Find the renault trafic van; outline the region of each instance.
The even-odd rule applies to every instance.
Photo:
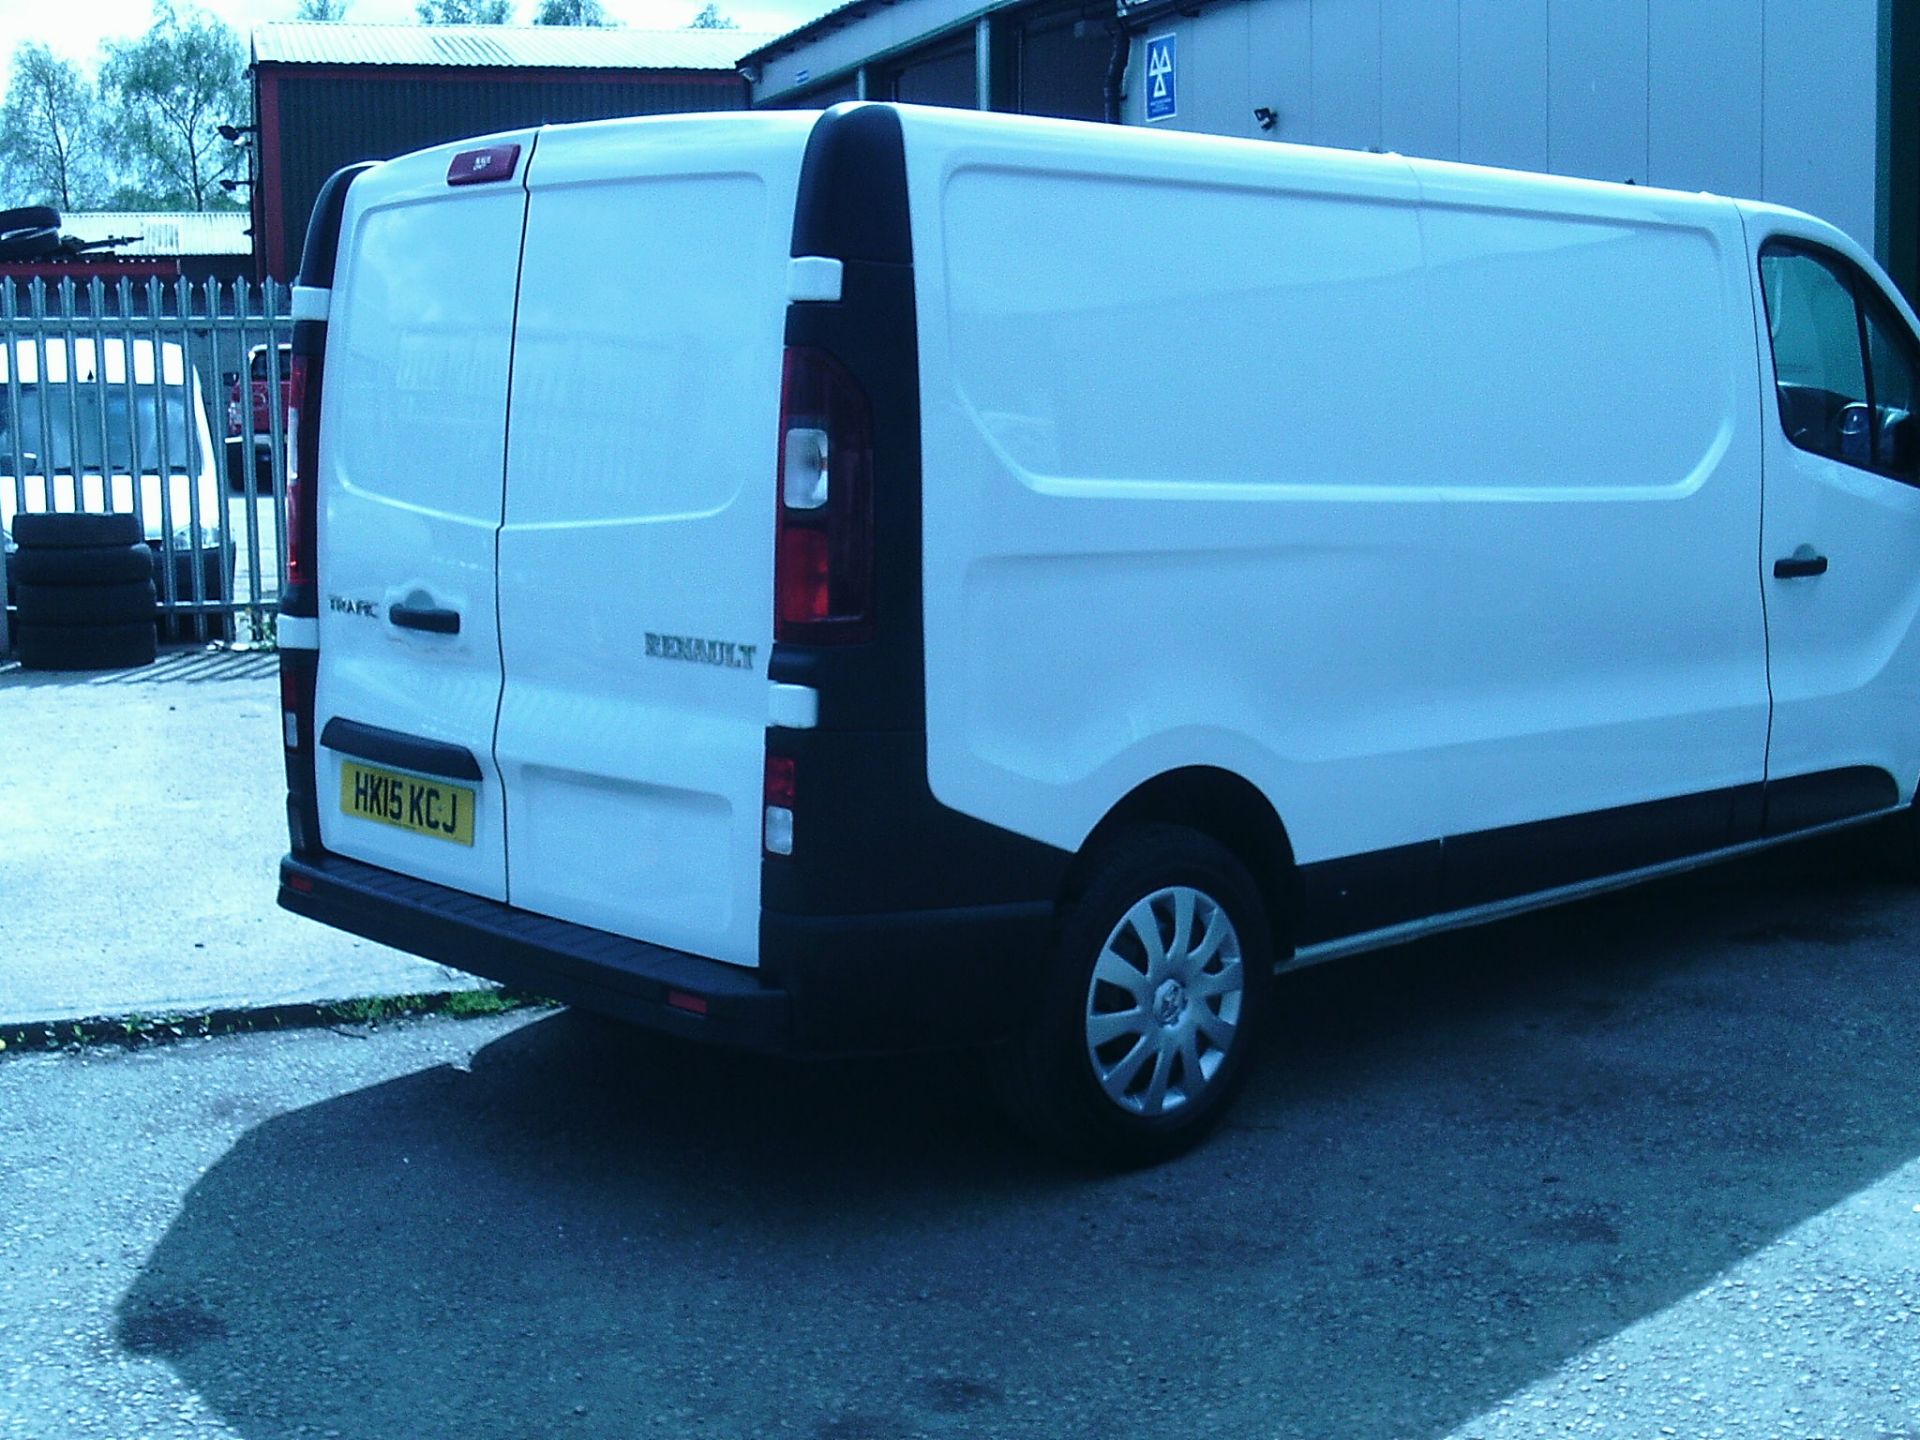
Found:
[[[985,1046],[1016,1116],[1063,1143],[1123,1164],[1170,1155],[1216,1122],[1245,1071],[1279,972],[1879,817],[1907,826],[1920,768],[1920,444],[1915,443],[1916,318],[1866,252],[1817,219],[1760,204],[1400,158],[996,115],[864,103],[830,110],[628,120],[509,133],[341,172],[319,197],[296,292],[292,581],[279,617],[291,840],[279,898],[291,910],[462,968],[686,1036],[805,1053]]]

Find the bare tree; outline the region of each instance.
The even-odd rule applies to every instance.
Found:
[[[349,0],[298,0],[295,16],[296,20],[314,22],[338,22],[345,19]]]
[[[618,23],[607,15],[601,0],[542,0],[532,22],[537,25],[576,26],[610,28]]]
[[[154,23],[144,36],[130,41],[109,41],[101,81],[112,124],[112,148],[133,188],[173,205],[201,209],[230,204],[218,185],[236,166],[240,153],[217,132],[222,123],[247,124],[251,97],[244,77],[245,55],[237,35],[226,23],[203,11],[177,12],[163,0],[156,6]]]
[[[733,29],[738,28],[736,21],[719,10],[717,4],[710,0],[690,23],[688,28],[707,29]]]
[[[5,103],[0,108],[0,172],[5,173],[6,203],[39,202],[65,210],[83,209],[98,203],[106,182],[100,162],[100,134],[97,95],[76,65],[53,54],[44,42],[21,42],[13,54]]]
[[[417,0],[416,13],[422,24],[437,25],[505,24],[510,22],[509,0]]]

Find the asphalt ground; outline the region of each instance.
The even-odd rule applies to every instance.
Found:
[[[118,672],[33,672],[0,660],[0,1032],[29,1023],[99,1017],[149,1016],[447,991],[481,983],[461,974],[289,915],[276,907],[277,863],[287,844],[276,658],[271,653],[168,650],[154,666]]]
[[[1920,889],[1881,880],[1870,839],[1813,846],[1298,975],[1285,983],[1273,1044],[1226,1129],[1190,1158],[1118,1178],[1063,1169],[1009,1137],[963,1058],[794,1066],[669,1043],[568,1012],[204,1040],[151,1049],[0,1056],[0,1436],[481,1437],[653,1436],[1338,1437],[1435,1440],[1575,1435],[1912,1440],[1920,1428]]]

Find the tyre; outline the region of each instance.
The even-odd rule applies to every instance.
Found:
[[[235,547],[227,544],[173,552],[171,559],[174,598],[176,602],[190,602],[194,597],[194,571],[198,567],[202,595],[205,600],[223,604],[231,598],[230,574]],[[193,613],[182,610],[171,610],[162,615],[161,638],[165,641],[196,642],[201,639],[223,640],[232,638],[232,615],[225,612],[203,613],[204,627],[196,627]],[[156,558],[156,589],[164,596],[165,586],[161,570],[167,562],[164,556]]]
[[[1014,1123],[1044,1144],[1104,1166],[1125,1168],[1161,1162],[1191,1148],[1219,1121],[1239,1091],[1263,1016],[1272,970],[1271,927],[1253,880],[1229,850],[1199,832],[1169,825],[1146,825],[1120,835],[1092,861],[1089,881],[1063,912],[1027,1033],[992,1056],[996,1091]]]
[[[131,545],[144,540],[144,530],[140,516],[130,513],[23,513],[16,516],[12,526],[14,540],[22,548],[43,549],[68,549]]]
[[[155,624],[150,621],[113,625],[19,625],[16,636],[17,651],[23,668],[35,670],[96,670],[129,668],[151,664],[158,654]]]
[[[0,234],[23,229],[58,228],[63,221],[60,212],[52,207],[40,205],[0,209]]]
[[[237,493],[246,491],[248,462],[246,452],[239,437],[228,437],[225,461],[225,470],[230,490]],[[275,489],[274,468],[270,447],[257,446],[252,457],[253,478],[257,493],[263,497],[272,495]]]
[[[20,548],[10,561],[10,572],[21,586],[75,586],[88,587],[154,580],[153,552],[143,543],[135,544],[63,549]]]
[[[21,227],[0,234],[0,260],[27,260],[43,258],[60,252],[60,234],[56,227]]]
[[[152,580],[93,586],[46,586],[22,584],[17,593],[19,623],[24,626],[97,626],[153,622],[158,598]]]

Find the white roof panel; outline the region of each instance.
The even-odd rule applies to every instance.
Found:
[[[90,241],[123,236],[140,237],[136,242],[93,253],[123,256],[169,256],[243,255],[251,253],[250,218],[246,210],[204,212],[111,212],[63,213],[61,231]]]
[[[278,22],[257,25],[252,32],[255,63],[530,68],[733,70],[741,56],[773,39],[772,34],[728,29],[651,30],[565,26],[418,25]]]

